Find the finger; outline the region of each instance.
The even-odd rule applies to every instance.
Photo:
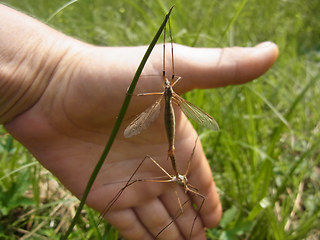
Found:
[[[193,193],[189,192],[190,197],[197,207],[197,213],[200,214],[200,217],[204,225],[208,228],[212,228],[218,225],[222,215],[222,208],[217,190],[213,180],[204,184],[199,188],[198,189],[198,193]],[[204,182],[203,179],[196,178],[198,182]],[[200,194],[205,198],[201,198]],[[189,181],[192,182],[194,181]],[[194,184],[197,185],[199,184]]]
[[[253,47],[249,47],[245,48],[237,47],[219,49],[207,48],[193,48],[175,44],[175,70],[176,74],[182,77],[183,84],[177,84],[175,90],[180,93],[196,88],[210,88],[226,86],[232,84],[241,84],[253,80],[267,71],[275,61],[278,55],[278,48],[273,42],[265,42]]]
[[[210,167],[204,155],[200,144],[196,147],[201,151],[197,151],[194,156],[190,171],[188,175],[189,184],[195,187],[199,193],[205,197],[202,207],[202,199],[196,194],[191,193],[189,194],[191,198],[198,208],[201,206],[201,209],[197,209],[200,211],[200,217],[206,227],[211,228],[217,226],[221,218],[222,214],[222,209],[215,183],[214,182],[212,176]]]
[[[200,216],[204,224],[207,228],[212,228],[217,226],[222,216],[222,206],[219,199],[219,195],[217,191],[216,187],[213,181],[212,180],[212,184],[209,190],[210,191],[205,194],[205,201],[201,209],[200,210]]]
[[[174,223],[172,224],[162,232],[161,231],[163,228],[173,221],[167,210],[164,206],[162,202],[157,198],[139,207],[136,207],[134,210],[141,221],[151,233],[157,239],[183,239],[178,229]],[[161,232],[159,236],[157,235]]]
[[[176,224],[180,231],[183,236],[183,239],[189,239],[190,235],[192,240],[202,240],[206,239],[205,234],[203,223],[201,222],[200,218],[197,218],[197,212],[193,207],[193,203],[190,198],[186,195],[182,186],[175,184],[173,191],[169,191],[161,196],[161,199],[166,208],[174,220],[172,224]]]
[[[127,209],[116,211],[109,212],[105,218],[111,224],[116,228],[118,229],[122,236],[129,240],[150,240],[154,239],[141,222],[132,209],[128,208]]]

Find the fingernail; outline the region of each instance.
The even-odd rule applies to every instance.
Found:
[[[256,47],[261,48],[268,48],[275,45],[273,44],[275,43],[268,41],[261,43],[257,45],[256,46]]]

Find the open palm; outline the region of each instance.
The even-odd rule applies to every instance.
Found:
[[[90,175],[104,148],[133,75],[147,47],[106,48],[91,46],[77,42],[75,51],[69,51],[62,57],[54,74],[38,101],[5,125],[6,129],[29,149],[31,153],[63,183],[72,193],[81,198]],[[211,88],[247,82],[263,74],[273,63],[277,56],[277,49],[275,45],[268,43],[256,48],[198,49],[175,45],[175,73],[183,78],[175,87],[175,91],[180,94],[195,88]],[[161,114],[150,127],[137,136],[125,139],[122,134],[124,129],[134,117],[152,104],[156,98],[149,96],[145,97],[133,97],[131,104],[122,127],[88,197],[87,204],[101,212],[125,183],[145,156],[150,155],[171,174],[170,163],[167,159],[168,146]],[[190,198],[192,202],[198,203],[202,200],[191,194],[184,193],[183,189],[167,183],[138,182],[127,188],[105,216],[127,239],[152,239],[175,215],[179,209],[177,193],[182,202]],[[221,207],[210,169],[199,142],[198,141],[189,171],[188,179],[206,199],[192,233],[194,239],[205,239],[204,227],[215,227],[221,216]],[[180,111],[176,108],[176,155],[179,173],[185,173],[197,134],[190,123]],[[162,46],[156,46],[147,64],[136,90],[137,93],[145,92],[162,91],[161,80],[153,75],[162,75]],[[185,206],[183,215],[158,237],[165,239],[187,239],[196,211],[190,204]],[[165,175],[153,162],[147,159],[134,177],[136,179],[150,179]]]

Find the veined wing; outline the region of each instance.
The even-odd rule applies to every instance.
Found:
[[[149,127],[150,124],[155,121],[159,114],[160,113],[161,101],[164,98],[161,96],[156,102],[139,115],[130,124],[125,130],[124,133],[124,137],[129,138],[133,136],[138,135],[140,132]]]
[[[215,131],[219,131],[219,127],[217,123],[213,117],[206,113],[202,110],[191,103],[187,101],[174,92],[173,94],[173,100],[180,108],[185,115],[189,118],[203,126]]]

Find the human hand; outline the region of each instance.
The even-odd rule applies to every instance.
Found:
[[[55,44],[54,48],[48,44],[49,60],[55,63],[56,67],[45,88],[36,88],[27,93],[41,96],[32,105],[23,107],[24,112],[18,112],[5,124],[5,128],[17,139],[29,149],[31,153],[63,183],[72,193],[81,198],[87,182],[108,138],[133,75],[147,47],[129,47],[119,48],[97,47],[78,42],[52,30],[48,30],[51,34],[46,36],[57,40],[61,45]],[[196,88],[211,88],[247,82],[263,74],[273,63],[277,57],[278,51],[274,44],[269,43],[253,48],[199,49],[175,45],[175,73],[183,78],[174,89],[179,94]],[[167,158],[167,141],[161,116],[150,127],[139,135],[128,139],[119,134],[96,180],[87,200],[87,204],[101,212],[132,174],[142,159],[148,154],[158,161],[170,173],[171,165]],[[179,209],[176,195],[169,184],[139,182],[127,188],[105,217],[111,223],[128,239],[152,239],[170,220]],[[214,227],[219,222],[222,210],[209,166],[198,141],[188,175],[189,182],[197,188],[201,194],[205,195],[206,199],[194,228],[192,239],[205,239],[204,227]],[[177,111],[176,116],[177,125],[175,146],[178,169],[184,174],[197,134],[184,115]],[[136,93],[157,91],[161,90],[161,82],[154,80],[157,78],[148,75],[162,75],[162,46],[156,46],[144,70],[146,77],[142,77],[136,89]],[[180,218],[158,237],[165,239],[183,239],[188,237],[190,228],[186,223],[192,223],[196,212],[190,205],[184,211]],[[127,118],[122,128],[122,132],[134,115],[138,114],[153,103],[154,97],[134,97],[127,114]],[[146,161],[135,177],[141,179],[148,179],[164,174],[150,161]],[[200,199],[184,193],[183,189],[176,188],[181,202],[190,197],[193,202],[199,203]],[[23,76],[33,76],[29,69]],[[50,66],[50,62],[45,64],[44,68]],[[63,51],[59,51],[63,44]]]

